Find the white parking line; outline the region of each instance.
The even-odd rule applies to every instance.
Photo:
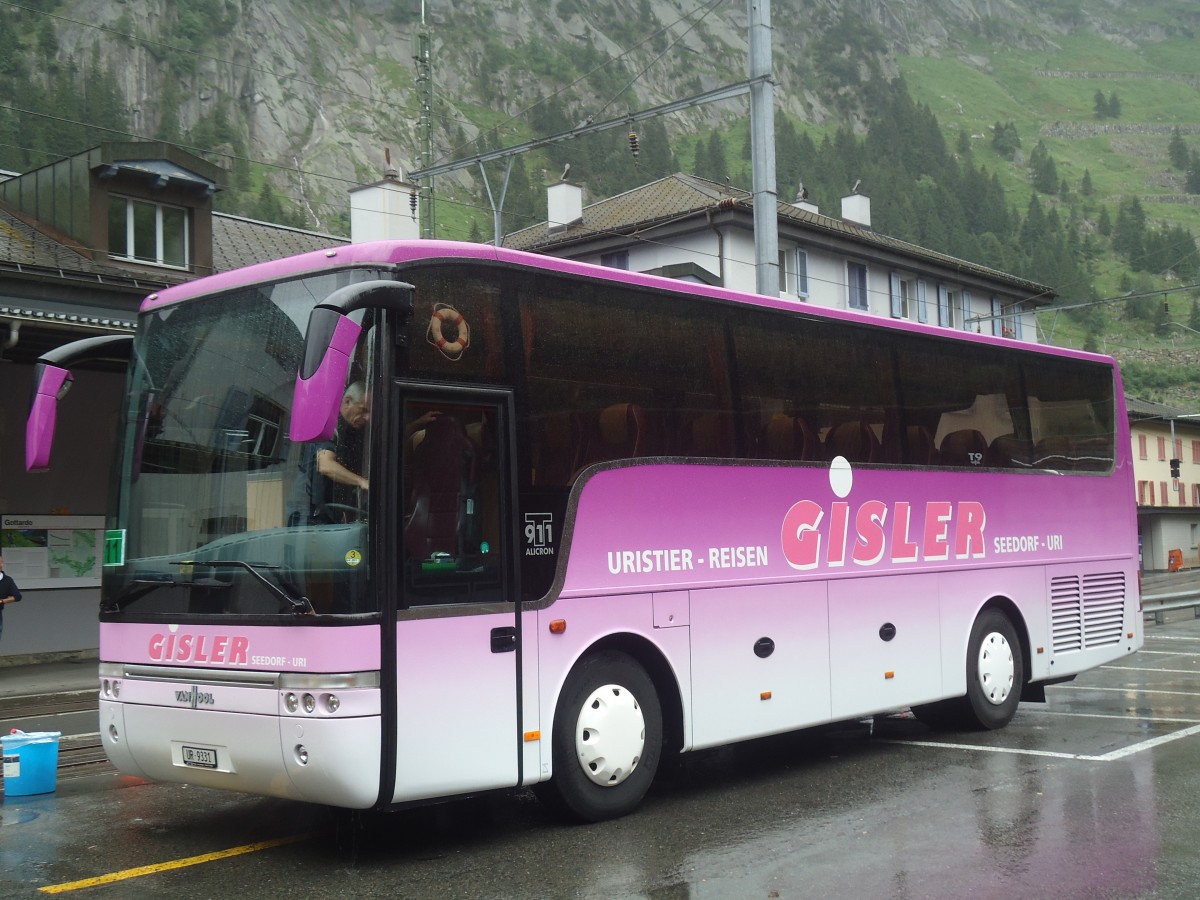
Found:
[[[1135,720],[1141,723],[1156,724],[1200,724],[1200,719],[1192,718],[1166,717],[1145,717],[1137,715],[1119,715],[1060,711],[1039,707],[1029,706],[1022,707],[1019,714],[1022,716],[1030,714],[1060,717],[1107,719],[1127,721]]]
[[[1200,696],[1200,687],[1195,691],[1177,691],[1149,690],[1139,686],[1117,687],[1103,687],[1084,685],[1060,684],[1052,686],[1056,690],[1097,691],[1103,692],[1134,693],[1141,695],[1156,695],[1193,697]]]
[[[1183,674],[1200,675],[1200,670],[1194,669],[1186,670],[1170,669],[1150,667],[1139,667],[1111,665],[1099,666],[1100,669],[1127,671],[1134,671],[1164,673],[1169,674]]]
[[[1136,743],[1101,755],[1083,754],[1075,754],[1052,751],[928,741],[894,740],[883,740],[882,742],[902,745],[971,751],[1095,762],[1111,762],[1155,747],[1200,733],[1200,723],[1191,727]]]
[[[1181,641],[1200,642],[1200,636],[1174,635],[1146,635],[1146,641]]]

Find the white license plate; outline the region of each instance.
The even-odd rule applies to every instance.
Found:
[[[185,765],[190,766],[214,769],[218,766],[217,750],[184,746],[181,748],[182,754],[182,760]]]

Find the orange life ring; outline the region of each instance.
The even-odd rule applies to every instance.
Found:
[[[444,355],[450,360],[457,360],[469,345],[469,327],[464,317],[451,306],[441,306],[434,311],[430,321],[428,340]],[[457,338],[451,342],[443,334],[443,325],[451,325],[457,330]]]

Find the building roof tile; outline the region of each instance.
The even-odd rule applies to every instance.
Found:
[[[509,234],[504,241],[505,247],[558,255],[571,246],[612,237],[630,237],[653,227],[702,215],[719,210],[741,210],[749,219],[753,212],[753,197],[748,191],[691,175],[676,173],[614,197],[601,200],[584,208],[582,221],[551,232],[545,222]],[[1011,285],[1039,305],[1049,304],[1055,295],[1050,287],[975,263],[931,250],[885,235],[853,222],[819,214],[789,203],[779,202],[777,206],[780,222],[887,251],[912,260]]]

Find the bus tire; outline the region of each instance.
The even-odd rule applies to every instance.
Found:
[[[631,813],[645,796],[654,777],[661,755],[663,735],[661,706],[652,680],[637,662],[623,652],[607,651],[589,656],[576,665],[566,681],[556,709],[552,735],[553,775],[549,786],[550,800],[572,819],[593,823]]]
[[[973,728],[985,730],[997,729],[1006,726],[1014,716],[1021,697],[1024,675],[1021,646],[1015,628],[1007,616],[997,609],[987,609],[975,621],[968,646],[967,665],[967,706]]]
[[[918,719],[933,728],[948,730],[991,730],[1003,727],[1012,720],[1020,700],[1024,675],[1022,651],[1014,626],[1005,614],[995,609],[987,609],[975,620],[969,639],[966,660],[967,692],[964,696],[913,707],[912,711]]]

